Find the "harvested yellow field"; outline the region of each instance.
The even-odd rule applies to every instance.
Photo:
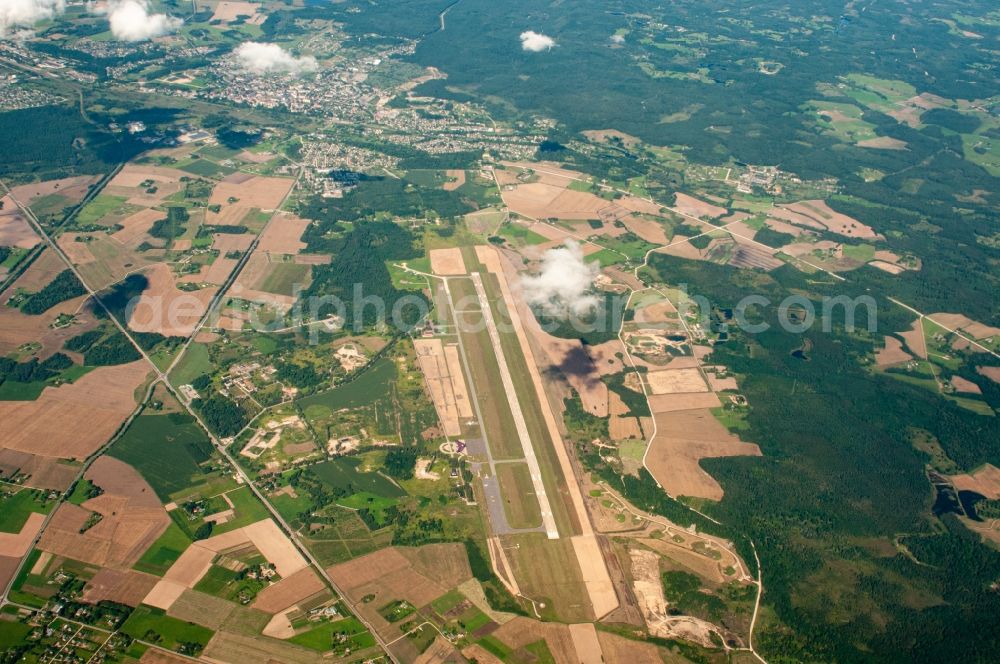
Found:
[[[705,392],[710,390],[704,379],[700,370],[695,368],[687,369],[669,369],[661,371],[649,372],[646,375],[647,384],[653,395]]]
[[[306,244],[300,240],[310,221],[291,214],[282,212],[278,213],[262,234],[258,246],[258,251],[272,253],[292,255],[297,254],[306,248]]]
[[[467,273],[466,267],[461,252],[461,248],[456,248],[433,249],[429,251],[432,273],[444,276],[463,275]]]
[[[676,192],[676,201],[673,209],[682,214],[704,219],[712,219],[723,216],[729,212],[726,209],[682,193]]]
[[[213,288],[205,288],[193,291],[183,291],[177,287],[175,275],[166,263],[156,263],[144,272],[150,284],[142,294],[129,319],[129,328],[138,332],[154,332],[169,336],[178,336],[187,337],[193,332],[198,322],[207,310],[209,303],[217,289]]]
[[[235,173],[226,177],[216,185],[209,200],[209,205],[220,205],[220,212],[207,211],[206,222],[215,225],[238,225],[253,208],[266,212],[276,210],[289,192],[294,182],[293,179],[257,176],[241,173]]]
[[[32,512],[18,533],[12,533],[0,532],[0,556],[22,557],[28,553],[34,540],[45,521],[45,516],[41,514]]]
[[[869,226],[851,217],[834,211],[822,200],[808,200],[790,204],[780,204],[770,211],[770,215],[795,225],[827,231],[849,237],[872,239],[882,237]]]
[[[414,344],[419,366],[424,375],[428,391],[438,413],[444,432],[448,436],[461,436],[461,420],[471,418],[473,413],[457,352],[457,347],[451,346],[445,347],[441,339],[415,339]],[[446,352],[451,348],[451,358]]]
[[[0,445],[5,448],[42,456],[84,460],[105,443],[135,408],[135,390],[145,381],[149,368],[142,360],[128,364],[95,369],[71,384],[45,388],[36,401],[0,402]]]
[[[761,452],[756,444],[741,441],[727,429],[706,409],[700,409],[654,414],[657,432],[650,443],[645,462],[647,469],[670,495],[697,497],[713,500],[721,500],[723,493],[722,487],[697,463],[703,458],[746,455],[760,456]]]
[[[655,413],[664,413],[697,409],[721,407],[721,402],[714,392],[702,392],[671,394],[649,395],[648,399],[651,412]]]

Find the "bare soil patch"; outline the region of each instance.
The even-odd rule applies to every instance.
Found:
[[[107,568],[102,568],[87,584],[84,590],[83,598],[85,602],[95,604],[101,601],[111,601],[134,607],[138,606],[159,580],[156,576],[131,570],[122,570]]]
[[[927,359],[927,349],[921,320],[917,319],[908,331],[898,334],[902,337],[907,347],[912,352],[922,359]]]
[[[456,190],[465,184],[466,180],[466,175],[465,170],[446,170],[446,176],[451,179],[442,185],[442,189],[446,191],[452,191]]]
[[[30,549],[35,537],[41,529],[45,519],[44,515],[34,512],[29,515],[27,520],[18,533],[10,533],[0,532],[0,556],[24,557]]]
[[[756,444],[741,441],[727,430],[707,409],[699,409],[655,414],[657,433],[652,440],[646,458],[646,467],[671,496],[683,495],[721,501],[723,494],[721,486],[698,463],[701,458],[744,455],[760,456],[761,452]]]
[[[969,473],[951,476],[950,478],[958,490],[964,490],[973,491],[993,500],[1000,499],[1000,469],[991,464],[986,464]]]
[[[113,457],[104,456],[99,458],[84,476],[103,489],[104,493],[77,506],[67,503],[61,504],[39,542],[39,548],[55,554],[100,566],[123,570],[131,568],[152,543],[166,530],[170,520],[151,487],[132,467]],[[94,511],[102,516],[101,520],[84,532],[79,532]]]
[[[647,372],[646,380],[650,390],[654,395],[667,394],[676,394],[700,392],[707,392],[709,389],[699,369],[691,368],[687,369],[669,369],[662,371]]]
[[[833,211],[823,200],[808,200],[790,204],[780,204],[773,209],[771,214],[792,224],[825,230],[848,237],[856,237],[870,239],[882,237],[869,226],[846,215]]]
[[[951,378],[951,383],[957,392],[976,394],[982,394],[981,388],[975,383],[969,380],[956,375]]]
[[[467,273],[466,267],[461,252],[461,248],[455,248],[433,249],[429,251],[432,273],[445,276],[458,275],[463,275]]]
[[[655,413],[664,413],[696,409],[713,408],[721,406],[719,398],[712,392],[706,392],[697,393],[649,395],[648,399],[651,412]]]
[[[273,614],[288,608],[316,594],[326,590],[326,586],[313,569],[307,567],[268,587],[258,594],[252,606],[256,609]]]
[[[2,198],[3,207],[0,211],[0,246],[15,247],[29,249],[40,243],[41,239],[32,229],[27,219],[9,195]]]
[[[911,360],[912,356],[903,349],[902,342],[897,338],[890,336],[885,336],[885,346],[876,352],[876,364],[879,368],[897,364]]]
[[[283,212],[277,214],[262,234],[257,249],[262,252],[292,255],[297,254],[308,246],[301,239],[302,235],[310,224],[309,220],[303,219],[292,214]]]
[[[257,176],[247,176],[241,173],[236,173],[220,181],[216,186],[209,200],[209,205],[220,205],[220,212],[207,211],[206,222],[215,225],[237,225],[254,208],[267,212],[277,209],[295,182],[291,179]]]
[[[169,266],[163,263],[157,263],[144,272],[150,284],[142,294],[129,321],[130,329],[140,332],[154,332],[169,336],[189,336],[195,328],[197,323],[204,314],[217,289],[213,288],[204,288],[193,291],[182,291],[176,286],[175,276]]]
[[[725,215],[728,211],[724,208],[712,204],[677,191],[675,201],[674,210],[682,214],[699,218],[713,219]]]
[[[134,250],[143,242],[152,240],[148,233],[156,221],[166,218],[166,213],[150,208],[142,210],[124,219],[121,223],[123,228],[111,235],[113,239]]]
[[[855,144],[859,147],[877,149],[900,150],[906,149],[907,143],[904,141],[890,137],[883,136],[860,141]]]
[[[149,369],[144,362],[138,361],[130,364],[95,369],[72,384],[45,388],[37,400],[29,402],[0,402],[0,443],[6,448],[49,457],[85,459],[106,442],[135,407],[134,392],[145,379]],[[87,427],[78,426],[86,421]]]

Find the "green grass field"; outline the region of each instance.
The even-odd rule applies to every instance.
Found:
[[[172,650],[176,649],[179,644],[186,643],[194,643],[204,647],[214,634],[212,630],[168,616],[161,610],[143,605],[136,609],[121,627],[121,631],[135,639],[153,642],[162,647]]]
[[[326,417],[343,408],[354,408],[370,405],[388,393],[396,376],[396,368],[390,360],[381,360],[357,378],[339,387],[304,398],[297,402],[309,420]]]
[[[21,489],[15,494],[3,497],[0,501],[0,532],[9,533],[19,533],[32,513],[47,514],[53,506],[45,500],[43,494],[32,489]]]
[[[203,471],[200,465],[210,458],[212,451],[211,445],[204,433],[187,414],[173,414],[163,415],[140,415],[110,451],[110,455],[134,466],[165,502],[169,500],[170,495],[191,485]]]
[[[356,618],[347,618],[337,621],[323,624],[319,627],[297,635],[287,641],[322,653],[333,649],[333,635],[347,635],[347,641],[339,646],[349,648],[352,652],[374,646],[376,641]]]
[[[517,528],[532,528],[542,525],[541,513],[528,467],[526,463],[503,463],[496,466],[506,513],[510,526]]]
[[[172,521],[169,527],[143,555],[134,566],[136,570],[160,576],[164,574],[190,544],[191,540],[177,524]]]
[[[352,488],[356,491],[364,491],[386,498],[397,498],[406,495],[404,491],[380,474],[371,472],[359,472],[357,468],[361,462],[358,458],[344,457],[335,459],[311,466],[310,470],[322,481],[333,488],[347,489]]]
[[[198,376],[212,373],[213,367],[209,359],[208,348],[206,344],[193,342],[187,349],[183,357],[169,377],[174,386],[189,384]]]
[[[289,262],[277,263],[272,265],[269,272],[260,287],[264,291],[271,293],[290,296],[294,294],[295,287],[304,288],[307,284],[310,272],[310,266]]]
[[[233,504],[235,511],[234,517],[226,523],[217,525],[213,531],[216,535],[234,530],[269,517],[267,510],[251,491],[249,487],[244,486],[225,494]]]
[[[116,196],[105,194],[100,194],[90,201],[87,205],[82,208],[76,216],[75,223],[79,226],[85,226],[95,224],[99,224],[104,217],[112,213],[126,205],[126,198],[120,196]]]

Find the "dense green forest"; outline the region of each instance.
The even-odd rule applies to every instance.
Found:
[[[339,225],[336,217],[319,216],[320,223],[311,225],[302,237],[311,252],[333,254],[333,261],[328,265],[314,266],[312,283],[303,293],[304,298],[313,298],[336,297],[344,304],[340,309],[333,303],[319,304],[318,316],[333,313],[344,317],[347,325],[364,328],[380,321],[379,305],[364,302],[380,303],[388,321],[398,303],[402,303],[399,313],[401,325],[408,326],[415,323],[421,307],[413,305],[402,306],[408,301],[425,303],[422,295],[396,289],[386,266],[387,260],[404,260],[418,257],[421,253],[417,247],[412,233],[396,223],[387,221],[358,223],[347,233],[334,233]]]
[[[29,296],[21,306],[21,311],[30,315],[40,315],[59,303],[86,294],[86,290],[71,270],[67,269],[61,272],[38,292]]]
[[[725,487],[725,497],[709,514],[754,540],[765,564],[767,599],[794,634],[762,631],[763,650],[808,660],[863,661],[871,655],[859,646],[877,647],[880,657],[891,657],[893,646],[911,645],[898,653],[925,653],[919,661],[932,661],[958,642],[976,648],[1000,645],[982,631],[983,613],[1000,611],[1000,598],[986,586],[952,578],[964,572],[951,565],[948,572],[920,564],[901,554],[886,556],[862,542],[890,541],[902,533],[924,533],[945,550],[960,548],[965,556],[982,556],[976,566],[996,555],[958,524],[937,535],[930,513],[932,493],[923,468],[928,459],[911,445],[915,429],[934,436],[951,459],[968,469],[987,461],[1000,465],[1000,423],[997,418],[974,414],[927,390],[873,372],[865,365],[875,343],[862,308],[855,332],[846,332],[840,308],[835,310],[830,333],[816,329],[799,334],[782,330],[777,319],[777,303],[789,292],[807,292],[812,300],[835,294],[861,295],[861,288],[812,279],[788,266],[766,276],[749,274],[735,269],[657,255],[651,262],[650,279],[664,274],[720,307],[732,307],[748,292],[769,297],[776,306],[755,308],[753,322],[769,322],[771,329],[752,335],[733,329],[730,342],[718,345],[710,358],[740,376],[741,389],[751,405],[743,437],[759,444],[765,456],[702,460],[702,464]],[[876,313],[879,334],[905,329],[913,316],[880,298]],[[833,617],[845,603],[867,607],[847,621]],[[948,605],[922,610],[915,598],[948,598]],[[847,561],[859,572],[829,572]],[[942,637],[941,624],[953,630],[949,639]],[[793,351],[808,347],[805,357]]]

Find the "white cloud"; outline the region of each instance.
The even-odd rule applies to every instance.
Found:
[[[562,317],[570,315],[581,316],[591,312],[599,305],[599,299],[592,289],[593,282],[598,272],[598,265],[584,261],[583,253],[577,243],[568,239],[563,246],[550,249],[543,254],[541,265],[541,271],[536,275],[524,277],[520,280],[520,287],[526,302],[530,305],[540,308],[548,315]]]
[[[171,33],[179,29],[183,23],[182,19],[163,14],[150,14],[148,0],[116,0],[109,3],[106,9],[112,34],[119,40],[132,42],[143,41]]]
[[[546,35],[532,31],[525,31],[520,34],[520,39],[523,50],[531,52],[538,52],[550,50],[557,44],[553,39]]]
[[[616,44],[621,44],[625,42],[625,36],[620,34],[613,34],[610,38],[611,41]]]
[[[235,49],[234,53],[239,63],[244,69],[257,74],[275,73],[298,73],[315,71],[318,67],[317,60],[312,56],[296,57],[277,44],[254,42],[244,42]]]
[[[30,27],[39,21],[51,18],[57,14],[62,13],[65,8],[65,0],[0,0],[0,37],[9,36],[14,28],[23,27]]]

